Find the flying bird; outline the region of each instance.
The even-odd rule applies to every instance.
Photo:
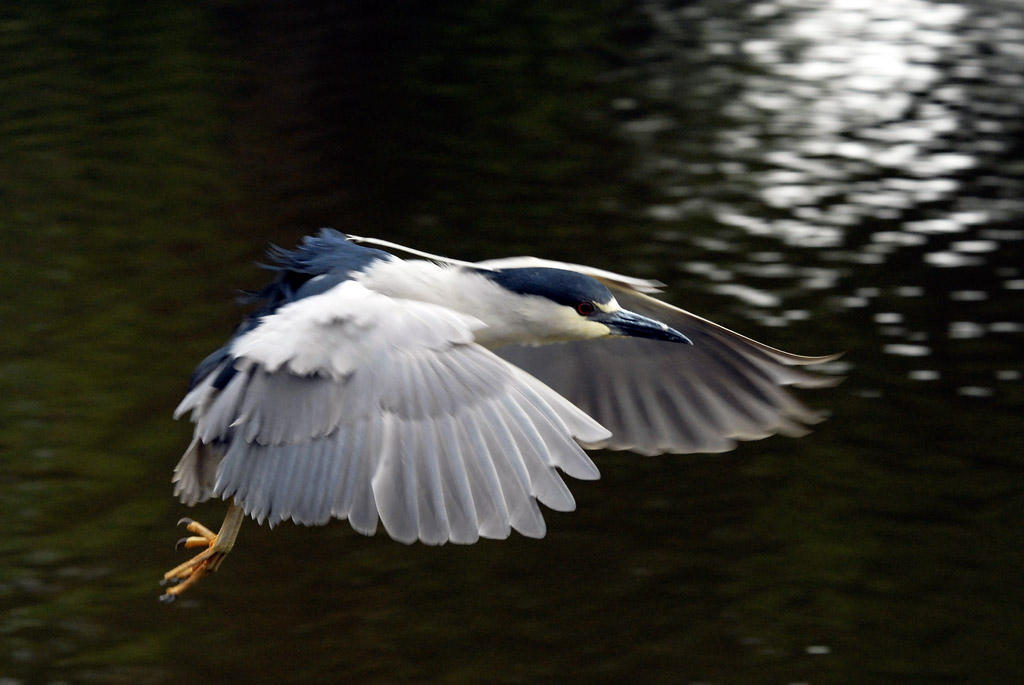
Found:
[[[525,256],[469,263],[324,228],[293,250],[270,249],[274,280],[254,297],[260,303],[223,346],[199,363],[174,417],[190,412],[195,435],[173,473],[174,492],[186,506],[217,497],[229,502],[227,515],[217,534],[191,519],[182,519],[191,535],[178,544],[203,551],[165,574],[166,600],[172,599],[218,568],[232,548],[245,515],[272,526],[285,520],[312,526],[346,518],[357,532],[372,536],[380,523],[389,536],[402,542],[471,544],[481,538],[507,538],[512,530],[539,539],[547,531],[538,502],[557,511],[572,511],[576,504],[561,474],[585,480],[598,478],[598,469],[584,450],[603,448],[649,454],[728,451],[739,442],[780,434],[799,436],[822,417],[799,402],[786,387],[823,387],[838,379],[804,370],[839,356],[802,357],[774,349],[653,297],[661,284],[589,267]]]

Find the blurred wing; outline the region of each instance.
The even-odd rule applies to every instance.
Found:
[[[496,353],[543,381],[613,432],[605,447],[648,454],[704,452],[721,452],[734,448],[737,440],[755,440],[779,433],[794,436],[806,434],[806,425],[821,421],[821,416],[802,405],[784,386],[819,387],[836,384],[839,379],[810,373],[798,367],[823,363],[839,356],[803,357],[772,348],[644,294],[614,273],[607,279],[584,267],[578,269],[605,282],[625,309],[660,320],[690,338],[693,346],[640,339],[618,338],[535,347],[518,346],[499,349]]]
[[[495,270],[510,268],[542,267],[563,269],[580,272],[609,284],[613,283],[637,292],[650,293],[657,292],[665,285],[657,281],[636,278],[592,267],[526,256],[499,258],[472,263],[426,252],[376,238],[363,237],[347,234],[347,239],[358,244],[366,244],[404,252],[435,262],[478,269]]]
[[[282,307],[232,343],[230,360],[236,371],[216,369],[183,399],[177,414],[192,410],[196,438],[175,471],[176,492],[189,503],[211,496],[234,497],[249,515],[272,524],[288,518],[300,523],[321,524],[333,517],[347,519],[358,532],[373,534],[379,517],[390,536],[404,542],[474,542],[479,536],[502,538],[513,528],[528,536],[541,537],[546,530],[536,500],[556,510],[571,510],[575,503],[555,467],[577,478],[597,478],[597,469],[573,438],[587,443],[604,440],[609,432],[549,388],[472,341],[479,321],[439,306],[385,297],[351,281]]]
[[[807,432],[806,425],[821,421],[821,415],[806,408],[785,387],[820,387],[833,385],[841,379],[810,373],[799,368],[834,360],[840,355],[805,357],[774,349],[648,295],[659,291],[664,284],[582,265],[528,257],[511,257],[480,261],[473,266],[484,269],[544,267],[574,270],[607,284],[624,308],[662,321],[692,339],[694,346],[625,338],[581,341],[533,347],[520,345],[498,349],[495,353],[535,376],[592,416],[613,433],[610,439],[601,443],[582,441],[590,447],[604,446],[648,454],[728,451],[737,441],[758,439],[778,433],[799,437]],[[439,262],[464,263],[373,239],[356,239],[360,242],[404,250]]]
[[[660,281],[636,278],[588,266],[543,259],[534,257],[509,257],[487,260],[476,263],[476,267],[496,270],[510,268],[544,267],[562,269],[579,272],[603,282],[610,288],[614,290],[618,288],[641,293],[657,293],[665,286]]]

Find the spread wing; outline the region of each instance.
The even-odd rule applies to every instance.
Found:
[[[834,385],[840,379],[811,373],[801,368],[833,360],[839,356],[805,357],[774,349],[645,294],[657,290],[657,282],[634,279],[577,265],[558,263],[559,268],[572,268],[605,282],[623,308],[659,320],[690,338],[693,346],[632,338],[614,338],[539,347],[515,346],[496,350],[499,355],[538,378],[600,422],[613,433],[604,447],[648,454],[706,452],[722,452],[734,448],[737,440],[753,440],[779,433],[794,436],[806,434],[806,426],[822,419],[796,399],[786,386],[815,387]],[[481,263],[493,268],[532,264],[538,265],[545,260],[513,258]]]
[[[349,520],[354,529],[372,535],[379,517],[389,535],[403,542],[473,542],[480,537],[507,538],[511,528],[538,538],[546,531],[537,500],[556,510],[573,510],[575,502],[555,467],[576,478],[595,479],[598,471],[577,442],[588,444],[604,441],[609,432],[542,383],[472,341],[480,321],[439,306],[385,297],[349,280],[325,292],[286,304],[235,340],[224,363],[210,372],[183,400],[176,414],[191,410],[195,429],[194,441],[175,469],[176,493],[188,504],[213,496],[235,499],[253,518],[273,524],[285,519],[318,525],[333,517]]]

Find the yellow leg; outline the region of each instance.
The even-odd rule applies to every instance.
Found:
[[[185,523],[186,529],[194,535],[179,540],[178,547],[190,548],[201,547],[207,548],[194,557],[165,573],[163,583],[171,585],[161,597],[161,601],[169,602],[192,586],[208,573],[215,572],[233,547],[244,516],[242,508],[233,502],[229,507],[220,530],[215,534],[200,523],[187,519],[182,519],[178,524]]]

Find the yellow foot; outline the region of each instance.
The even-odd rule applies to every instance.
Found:
[[[176,547],[189,549],[199,547],[207,548],[191,559],[165,573],[162,583],[171,585],[159,600],[169,603],[208,574],[216,571],[233,546],[244,515],[241,508],[233,503],[229,508],[227,514],[219,532],[215,534],[203,525],[190,519],[180,519],[179,524],[186,523],[186,529],[194,535],[179,540]]]

